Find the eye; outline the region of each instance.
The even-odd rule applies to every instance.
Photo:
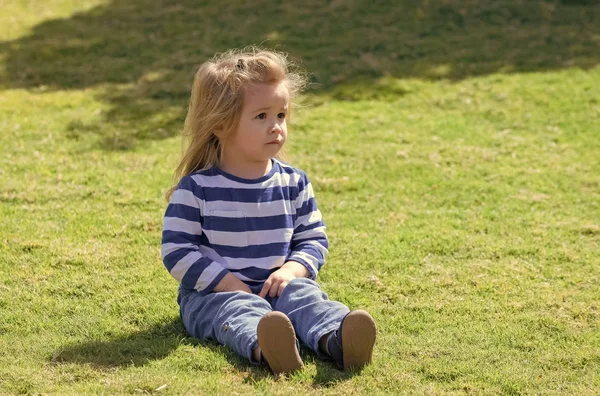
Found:
[[[285,113],[279,113],[278,116],[279,118],[284,119],[285,119],[286,115]]]
[[[263,112],[264,113],[261,113],[254,118],[261,119],[265,119],[267,118],[267,114]]]

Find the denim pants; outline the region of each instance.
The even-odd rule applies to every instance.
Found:
[[[279,297],[271,298],[263,298],[255,294],[240,292],[218,292],[202,296],[194,290],[180,289],[178,299],[182,321],[189,334],[200,339],[211,339],[229,347],[238,354],[248,359],[253,363],[260,363],[253,360],[252,351],[258,346],[257,337],[257,326],[262,316],[273,310],[280,311],[287,315],[293,325],[298,338],[321,357],[325,357],[319,350],[319,341],[322,336],[339,328],[342,320],[349,310],[344,304],[329,299],[316,282],[305,278],[296,278],[287,285]],[[258,293],[261,288],[257,288],[253,293]]]

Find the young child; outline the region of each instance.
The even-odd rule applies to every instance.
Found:
[[[315,280],[328,251],[328,243],[321,214],[316,205],[312,187],[305,173],[279,160],[278,154],[286,142],[290,103],[307,82],[303,75],[289,71],[286,56],[276,52],[252,49],[247,51],[231,51],[218,55],[201,66],[195,76],[184,132],[189,141],[182,160],[175,173],[178,184],[167,193],[169,204],[166,211],[162,236],[162,259],[169,273],[180,282],[178,301],[182,320],[188,333],[200,339],[214,339],[256,364],[264,360],[275,374],[292,372],[303,367],[297,337],[321,357],[334,360],[340,368],[360,368],[371,361],[376,335],[374,319],[364,310],[351,311],[342,303],[329,300]]]

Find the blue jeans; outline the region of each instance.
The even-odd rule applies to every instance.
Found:
[[[211,339],[229,347],[238,354],[248,359],[253,363],[260,363],[253,360],[252,351],[258,346],[257,337],[257,326],[262,316],[273,310],[280,311],[287,315],[293,325],[298,338],[321,357],[325,357],[319,350],[319,340],[324,335],[339,328],[342,320],[349,310],[344,304],[329,299],[316,282],[305,278],[296,278],[287,285],[279,297],[265,299],[255,294],[240,292],[218,292],[202,296],[194,290],[180,288],[178,299],[182,321],[189,334],[200,339]],[[252,291],[257,294],[261,289],[257,287]]]

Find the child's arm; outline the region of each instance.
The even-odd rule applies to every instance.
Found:
[[[219,263],[206,256],[200,251],[200,247],[203,235],[202,226],[202,200],[203,196],[201,190],[191,177],[187,176],[182,179],[172,196],[165,214],[162,236],[162,247],[161,251],[164,264],[170,274],[186,288],[194,289],[203,294],[208,294],[216,288],[223,289],[241,286],[230,278],[222,284],[223,279],[229,274],[235,277]]]
[[[285,264],[279,269],[271,274],[264,284],[258,296],[264,297],[268,294],[272,297],[279,296],[288,283],[295,278],[304,277],[315,279],[321,267],[328,252],[328,243],[323,220],[320,212],[317,208],[312,187],[304,173],[299,185],[299,194],[295,202],[296,215],[290,253]]]
[[[312,185],[305,174],[303,174],[299,184],[299,194],[295,201],[296,213],[296,218],[294,224],[294,232],[292,237],[291,252],[287,260],[297,262],[305,266],[309,273],[309,278],[316,279],[318,272],[324,263],[325,258],[328,252],[328,242],[321,213],[317,207]]]

